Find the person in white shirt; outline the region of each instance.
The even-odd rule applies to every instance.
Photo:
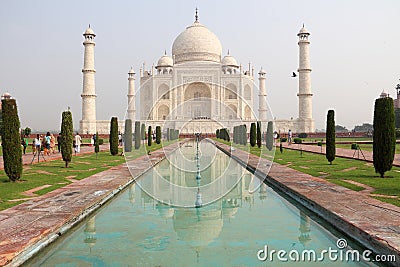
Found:
[[[75,151],[76,153],[80,153],[80,144],[81,146],[82,139],[78,133],[76,133],[75,138]]]

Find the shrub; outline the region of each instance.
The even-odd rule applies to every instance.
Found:
[[[216,131],[216,138],[220,138],[220,134],[219,136],[220,131],[218,128]]]
[[[94,143],[95,149],[94,149],[96,154],[96,158],[97,158],[97,154],[100,150],[99,149],[99,141],[98,132],[96,132]]]
[[[297,144],[301,144],[302,143],[302,139],[298,137],[295,137],[293,140],[294,143]]]
[[[141,127],[140,136],[142,140],[146,140],[146,128],[144,123],[140,125],[142,126]]]
[[[152,128],[150,125],[148,128],[148,135],[147,140],[148,142],[147,141],[148,146],[151,146],[152,144]]]
[[[320,141],[316,144],[319,146],[322,146],[323,143]]]
[[[141,140],[141,130],[140,121],[135,121],[135,149],[139,149],[140,148]]]
[[[273,122],[271,121],[269,121],[267,126],[266,141],[266,146],[269,151],[271,151],[273,147],[274,138],[273,135]]]
[[[359,144],[353,143],[351,145],[351,149],[353,150],[357,150],[359,146],[357,145]]]
[[[24,129],[24,134],[25,136],[29,136],[31,133],[31,128],[27,127]]]
[[[68,164],[71,162],[72,158],[73,133],[73,128],[72,113],[69,111],[64,111],[62,114],[61,136],[61,150],[63,161],[65,161],[65,167],[68,167]]]
[[[307,138],[308,134],[307,136],[307,133],[302,133],[298,134],[298,137],[301,138]]]
[[[111,155],[117,155],[118,153],[118,145],[119,141],[118,134],[118,122],[117,117],[113,117],[111,118],[110,127],[110,132],[109,141],[110,151]]]
[[[329,163],[332,164],[332,162],[335,158],[336,151],[335,142],[335,127],[334,110],[329,110],[327,114],[326,141],[326,157]]]
[[[125,122],[124,140],[124,148],[125,152],[131,152],[132,150],[132,144],[133,140],[132,139],[132,120],[130,119],[126,119]]]
[[[22,161],[21,140],[19,131],[20,123],[18,115],[17,107],[15,99],[2,99],[2,118],[3,122],[2,127],[2,145],[3,153],[4,169],[6,173],[10,180],[14,182],[20,178],[22,174]]]
[[[280,142],[287,142],[287,138],[285,137],[281,138],[280,137]]]
[[[251,123],[250,132],[250,144],[253,148],[255,146],[257,137],[256,123]]]
[[[261,146],[262,141],[261,138],[262,140],[261,135],[261,122],[258,121],[257,123],[256,136],[256,140],[258,148],[262,147]]]
[[[156,126],[156,143],[159,144],[161,143],[161,133],[162,135],[161,131],[161,127],[160,126]]]
[[[103,145],[104,144],[104,140],[100,138],[99,139],[99,145]]]
[[[373,162],[376,173],[380,174],[381,178],[383,178],[385,172],[391,170],[394,158],[396,141],[395,134],[395,124],[394,107],[393,98],[387,97],[383,98],[376,99],[375,103],[373,125]]]

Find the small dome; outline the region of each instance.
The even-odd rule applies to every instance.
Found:
[[[173,65],[173,60],[170,56],[166,55],[164,55],[158,60],[157,67],[172,67]]]
[[[306,34],[310,35],[309,31],[304,27],[304,23],[303,26],[300,30],[298,34],[298,35],[302,34]]]
[[[85,35],[94,35],[95,37],[95,35],[94,31],[90,28],[90,25],[89,28],[87,28],[84,34]]]
[[[196,20],[193,24],[187,27],[175,40],[172,47],[172,54],[174,57],[175,63],[178,63],[190,61],[210,61],[220,63],[221,61],[221,56],[222,46],[217,36],[212,32],[208,28],[201,24]]]
[[[132,66],[128,73],[129,74],[135,74],[133,67]]]
[[[238,67],[238,64],[235,58],[232,56],[228,54],[229,55],[224,56],[224,57],[221,62],[223,66],[231,66]]]
[[[380,98],[385,98],[389,96],[389,95],[384,89],[380,95]]]

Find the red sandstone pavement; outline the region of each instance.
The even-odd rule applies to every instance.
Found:
[[[269,171],[271,162],[267,160],[248,153],[241,150],[237,149],[232,152],[232,157],[250,167],[257,168],[257,172],[264,176],[268,174],[267,181],[299,202],[365,246],[379,254],[396,255],[396,262],[393,266],[399,266],[400,260],[400,207],[390,204],[382,202],[358,192],[330,183],[323,179],[312,176],[289,168],[285,166],[274,163]],[[229,146],[217,142],[217,145],[226,151],[229,151]]]
[[[373,162],[373,155],[372,151],[365,151],[363,150],[360,152],[354,150],[341,148],[336,148],[336,156],[339,157],[354,159],[364,160],[369,162]],[[301,150],[314,153],[321,154],[325,154],[326,152],[326,148],[324,145],[322,148],[322,153],[321,151],[321,147],[316,145],[294,144],[293,142],[290,146],[288,143],[282,143],[283,147],[288,149],[297,150]],[[400,155],[396,154],[394,159],[393,166],[396,166],[400,167]],[[363,156],[363,154],[365,156],[365,160]]]
[[[150,168],[164,158],[166,154],[170,153],[178,147],[178,143],[174,143],[157,151],[152,152],[150,156],[146,155],[124,164],[112,168],[66,186],[8,209],[0,212],[0,267],[7,264],[14,265],[21,264],[26,257],[26,253],[40,245],[43,240],[49,239],[53,239],[57,236],[63,234],[66,226],[76,223],[77,218],[83,214],[87,215],[89,210],[110,197]]]

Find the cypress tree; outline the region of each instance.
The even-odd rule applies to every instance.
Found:
[[[141,144],[141,130],[140,121],[135,121],[135,149],[139,149]]]
[[[124,148],[125,152],[131,152],[132,150],[132,120],[130,119],[126,119],[125,122],[124,140]]]
[[[219,134],[220,132],[220,130],[218,128],[216,131],[216,138],[220,138]]]
[[[258,148],[260,148],[262,143],[261,136],[261,122],[257,121],[257,127],[256,131],[257,131],[256,137],[257,143]]]
[[[335,158],[336,151],[335,142],[335,127],[334,110],[329,110],[327,114],[326,143],[326,157],[329,163],[332,164],[332,162]]]
[[[271,151],[273,147],[274,138],[273,137],[273,121],[269,121],[267,126],[266,141],[266,146],[269,151]]]
[[[118,122],[117,117],[113,117],[111,118],[110,127],[110,134],[109,138],[110,150],[111,155],[117,155],[118,153],[118,141],[119,143],[118,136]]]
[[[3,153],[4,169],[10,181],[14,182],[20,178],[22,174],[22,161],[21,140],[19,131],[20,125],[17,108],[16,101],[15,99],[8,98],[6,99],[2,99],[2,128],[1,132],[2,138],[2,145]]]
[[[61,135],[61,150],[63,161],[65,161],[65,167],[67,168],[72,159],[72,155],[73,135],[73,126],[72,113],[69,111],[64,111],[62,114]]]
[[[141,126],[141,135],[140,135],[142,140],[146,140],[146,128],[144,122]]]
[[[393,98],[387,97],[383,98],[376,99],[375,103],[373,125],[373,162],[376,173],[379,173],[381,178],[383,178],[385,172],[391,170],[394,158],[396,141],[395,132],[395,122],[394,107]]]
[[[161,131],[161,127],[160,126],[156,126],[156,143],[159,144],[161,143],[161,133],[162,135]]]
[[[99,148],[99,139],[98,132],[96,132],[94,143],[95,148],[96,158],[97,159],[99,151],[100,151]]]
[[[150,125],[148,128],[148,136],[147,140],[148,142],[148,146],[151,146],[152,144],[152,128]]]
[[[250,134],[250,144],[253,148],[255,146],[256,142],[256,137],[257,139],[256,132],[256,125],[255,123],[251,123]]]

